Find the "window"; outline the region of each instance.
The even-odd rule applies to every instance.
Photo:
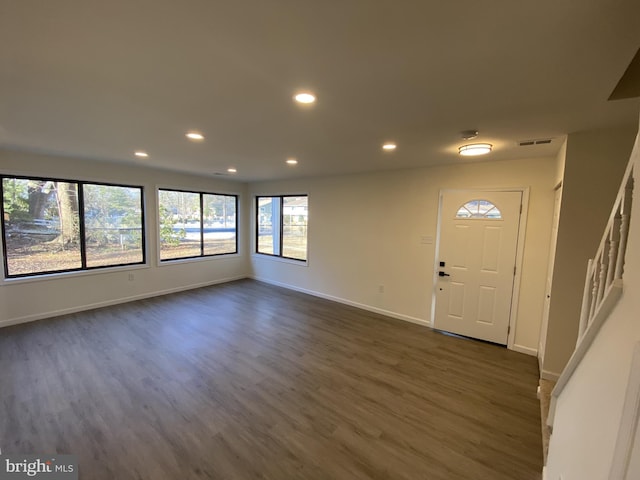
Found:
[[[237,196],[173,190],[159,189],[160,261],[237,253]]]
[[[483,219],[503,219],[500,210],[492,203],[486,200],[477,199],[468,202],[461,206],[457,211],[456,218]]]
[[[256,249],[257,253],[272,255],[298,260],[307,261],[307,233],[308,211],[308,196],[297,195],[299,196],[259,196],[256,200],[257,217],[256,222]]]
[[[142,187],[103,184],[43,178],[2,176],[2,231],[4,242],[5,277],[8,278],[145,263],[143,199]]]

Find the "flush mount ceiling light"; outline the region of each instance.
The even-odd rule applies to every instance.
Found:
[[[394,151],[397,147],[397,145],[395,143],[391,142],[387,142],[383,144],[382,148],[386,151]]]
[[[200,141],[204,140],[204,137],[201,133],[193,131],[190,131],[185,134],[185,136],[191,140],[196,141]]]
[[[302,104],[311,104],[315,102],[316,101],[316,97],[313,93],[304,91],[306,92],[301,92],[297,93],[294,97],[295,101]]]
[[[143,151],[135,151],[135,153],[134,153],[136,157],[145,158],[147,158],[149,156],[148,153],[147,153]]]
[[[465,156],[473,156],[484,155],[490,153],[492,149],[492,145],[487,143],[478,143],[476,144],[470,144],[459,147],[459,154]]]
[[[233,173],[231,174],[237,173],[237,169],[232,167],[230,168],[228,168],[227,171],[229,173]]]
[[[290,158],[286,160],[286,163],[289,165],[297,165],[298,161],[297,160],[293,158]]]

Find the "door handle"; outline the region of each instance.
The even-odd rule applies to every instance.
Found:
[[[451,275],[449,274],[448,274],[442,271],[439,271],[438,274],[441,277],[445,277],[445,276],[447,277]]]

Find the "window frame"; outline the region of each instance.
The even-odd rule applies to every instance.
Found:
[[[308,217],[307,215],[306,234],[307,240],[306,247],[305,258],[303,259],[286,256],[281,253],[277,254],[273,253],[260,252],[258,249],[259,247],[259,220],[260,208],[259,203],[261,198],[276,198],[280,199],[279,232],[279,251],[282,252],[284,249],[284,207],[284,199],[287,198],[303,197],[307,198],[307,213],[308,211],[308,204],[309,194],[282,194],[278,195],[262,194],[255,194],[255,221],[254,225],[255,229],[255,246],[254,253],[277,259],[284,259],[288,261],[303,263],[308,263],[309,254],[308,243]]]
[[[189,261],[234,255],[240,254],[238,249],[239,241],[239,195],[237,194],[206,191],[196,191],[179,188],[163,187],[156,187],[156,196],[157,206],[156,210],[157,218],[157,236],[158,244],[157,253],[159,265],[166,265],[172,262]],[[162,259],[162,245],[160,235],[161,224],[160,219],[160,192],[162,191],[195,194],[199,195],[200,221],[200,254],[181,257]],[[233,252],[206,254],[204,252],[205,247],[204,236],[204,195],[216,195],[226,197],[233,197],[235,201],[235,235],[234,242],[235,248]]]
[[[503,220],[501,209],[495,203],[485,199],[481,198],[474,198],[463,203],[465,204],[460,205],[456,211],[455,220],[485,220],[498,221]],[[472,211],[467,208],[467,204],[468,205],[475,202],[478,204],[478,214],[479,212],[481,202],[485,202],[491,205],[491,207],[484,214],[480,215],[475,215]],[[469,216],[460,216],[459,214],[462,209],[464,209],[472,215]],[[493,210],[499,215],[495,216],[486,215]]]
[[[0,173],[0,196],[3,200],[0,204],[0,217],[2,248],[3,278],[5,282],[19,279],[29,279],[43,277],[49,277],[71,273],[92,272],[109,269],[120,269],[124,267],[138,267],[147,265],[146,221],[145,187],[141,185],[122,184],[99,181],[82,180],[34,175],[14,175],[6,173]],[[17,274],[9,274],[9,269],[4,205],[4,179],[33,180],[60,182],[77,185],[78,202],[78,219],[80,258],[81,266],[77,268],[41,271],[37,272]],[[142,261],[138,262],[107,265],[87,266],[86,224],[85,220],[84,185],[94,185],[112,187],[131,188],[140,189],[141,233],[141,241]]]

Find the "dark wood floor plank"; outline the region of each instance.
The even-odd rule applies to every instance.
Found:
[[[4,453],[69,453],[79,455],[81,479],[275,479],[374,479],[485,480],[539,479],[542,466],[539,409],[535,393],[538,375],[535,359],[489,344],[442,334],[423,327],[258,282],[246,280],[0,329],[0,447]]]

